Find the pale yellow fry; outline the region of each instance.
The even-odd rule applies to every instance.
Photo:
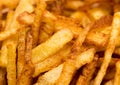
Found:
[[[51,70],[47,72],[43,75],[39,77],[37,83],[34,85],[54,85],[58,78],[59,78],[63,68],[63,64],[60,64],[60,65],[55,68],[54,68]]]
[[[116,64],[116,70],[114,80],[114,85],[119,85],[120,83],[120,62],[119,60]]]
[[[54,34],[50,39],[43,43],[39,45],[35,48],[32,50],[32,61],[34,64],[44,60],[50,56],[51,55],[52,55],[58,51],[67,43],[73,38],[73,35],[71,31],[67,29],[62,29],[64,30],[61,30]]]
[[[117,40],[119,34],[120,24],[120,12],[118,12],[114,14],[113,23],[112,24],[112,28],[109,41],[106,49],[103,62],[101,67],[95,79],[94,84],[95,85],[100,85],[105,74],[108,66],[110,62],[111,58],[115,48]]]
[[[85,51],[79,55],[78,55],[76,59],[76,63],[75,63],[78,70],[81,66],[82,66],[86,64],[87,63],[89,63],[93,60],[95,52],[95,48],[91,48],[89,49],[86,51]]]
[[[8,85],[16,85],[16,47],[17,45],[15,41],[11,41],[10,45],[9,43],[7,47],[8,51],[7,60],[8,60],[7,69],[7,77]]]
[[[35,16],[34,23],[32,25],[32,34],[34,43],[33,41],[33,47],[35,47],[38,43],[37,42],[39,38],[38,39],[39,34],[39,30],[41,23],[43,17],[42,17],[46,8],[46,4],[44,0],[39,0],[38,4],[37,2],[37,7],[35,9]]]
[[[29,12],[29,13],[33,12],[33,8],[32,4],[30,0],[21,0],[15,11],[15,14],[11,23],[8,30],[6,30],[2,32],[0,32],[0,41],[4,40],[13,35],[20,29],[19,27],[19,23],[17,22],[17,18],[19,15],[20,14],[24,12],[25,11]]]
[[[67,59],[70,53],[71,47],[66,45],[67,46],[65,46],[58,52],[54,55],[53,55],[50,57],[41,62],[38,63],[34,65],[35,67],[35,71],[33,75],[33,77],[40,75],[39,74],[49,70],[55,67],[61,63],[63,62],[63,60]],[[54,61],[54,62],[53,63],[53,61]]]

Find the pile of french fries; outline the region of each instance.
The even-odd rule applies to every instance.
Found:
[[[120,0],[0,0],[0,85],[120,85]]]

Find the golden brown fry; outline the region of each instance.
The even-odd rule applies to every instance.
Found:
[[[34,64],[44,60],[50,56],[51,55],[52,55],[58,51],[67,43],[73,38],[73,35],[70,30],[66,29],[62,29],[64,30],[61,30],[54,34],[50,39],[43,43],[38,46],[32,50],[32,61]]]
[[[7,46],[8,51],[7,58],[8,63],[7,64],[7,75],[8,85],[16,85],[16,50],[17,42],[13,40],[11,40],[11,44],[10,42]]]
[[[44,12],[46,8],[46,4],[44,0],[39,0],[38,4],[37,2],[37,7],[35,9],[35,17],[34,22],[32,26],[32,34],[34,43],[33,41],[33,47],[35,47],[38,43],[37,42],[39,38],[38,39],[39,33],[39,29],[41,24],[41,20]]]
[[[114,85],[119,85],[120,83],[120,62],[119,60],[116,64],[116,71],[114,79]]]
[[[17,62],[17,77],[18,79],[22,71],[25,64],[25,45],[26,33],[26,29],[22,26],[23,27],[22,30],[21,29],[18,35],[18,45],[17,49],[18,53]]]
[[[111,26],[112,21],[112,17],[110,16],[105,16],[101,18],[100,19],[95,21],[93,25],[92,24],[91,29],[86,38],[86,41],[85,42],[91,45],[91,44],[99,47],[105,47],[106,44],[110,36],[110,32],[112,28],[111,28],[110,24]]]
[[[43,75],[39,77],[37,83],[34,85],[54,85],[58,78],[59,78],[63,68],[63,64],[60,64],[60,65],[47,72]]]
[[[113,23],[112,24],[112,28],[109,41],[105,52],[104,59],[104,60],[100,69],[95,79],[94,84],[95,85],[100,85],[105,74],[108,66],[110,62],[112,55],[112,54],[114,51],[116,44],[119,33],[120,24],[119,26],[120,22],[120,12],[118,12],[114,14]]]
[[[74,60],[70,60],[68,59],[63,65],[63,69],[61,74],[55,85],[69,85],[70,81],[71,81],[73,76],[75,73],[77,69],[75,65],[75,61]]]
[[[91,63],[86,64],[83,68],[82,73],[82,75],[81,73],[77,81],[76,85],[90,85],[90,82],[93,77],[93,75],[95,71],[97,64],[98,57],[96,55],[94,59]]]
[[[35,71],[33,75],[33,77],[40,75],[39,74],[49,70],[57,66],[63,62],[63,60],[66,60],[69,56],[71,48],[71,47],[67,45],[68,46],[65,46],[58,52],[54,55],[53,55],[50,57],[39,63],[35,64]]]
[[[34,71],[34,68],[31,60],[32,48],[32,36],[30,32],[30,30],[29,30],[26,36],[27,38],[26,42],[27,40],[26,44],[25,57],[25,64],[23,68],[22,72],[19,78],[18,77],[17,85],[31,85],[32,83],[32,75]]]
[[[0,85],[6,85],[7,84],[6,77],[6,69],[4,68],[0,68]]]
[[[25,11],[29,12],[30,13],[34,11],[33,8],[32,3],[28,0],[21,0],[15,11],[15,14],[11,23],[8,30],[6,30],[2,32],[0,32],[0,41],[4,40],[13,35],[17,33],[16,32],[20,29],[19,27],[19,23],[17,22],[17,18],[19,15],[20,14],[24,12]]]

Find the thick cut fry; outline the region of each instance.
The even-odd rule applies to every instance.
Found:
[[[26,32],[25,28],[22,28],[22,31],[21,29],[18,35],[19,39],[18,37],[18,45],[17,49],[18,53],[17,62],[17,79],[19,77],[23,69],[25,62],[25,56],[24,58],[25,54],[25,42],[26,36]]]
[[[39,74],[49,70],[57,66],[69,57],[70,52],[71,48],[70,46],[64,46],[61,50],[54,55],[53,55],[50,57],[46,59],[42,62],[35,64],[35,71],[33,75],[33,77],[40,75]]]
[[[47,72],[43,75],[39,77],[37,83],[34,85],[54,85],[58,78],[59,78],[63,68],[63,64],[62,64],[57,67]]]
[[[32,36],[30,32],[30,30],[29,30],[26,36],[27,38],[26,42],[27,40],[26,44],[25,57],[25,64],[22,70],[20,77],[18,78],[17,85],[31,85],[32,83],[32,77],[34,70],[34,68],[31,60],[32,48]]]
[[[38,39],[40,24],[41,26],[41,21],[43,17],[42,17],[46,8],[46,4],[44,0],[39,0],[38,4],[37,2],[37,7],[35,9],[35,17],[34,22],[32,26],[32,34],[34,43],[33,41],[33,47],[35,47],[38,43],[37,42],[39,38]]]
[[[108,66],[110,62],[112,55],[112,54],[114,51],[116,44],[119,33],[120,23],[120,12],[118,12],[114,14],[113,23],[112,24],[112,28],[109,41],[106,49],[103,62],[101,67],[95,79],[94,84],[95,85],[100,85],[105,74]]]
[[[114,79],[114,85],[119,85],[120,83],[120,62],[119,60],[116,64],[116,71]]]
[[[38,46],[32,50],[32,61],[34,64],[44,60],[49,57],[49,56],[54,54],[58,51],[67,43],[73,38],[73,35],[70,30],[66,29],[62,29],[64,30],[61,30],[54,34],[50,39],[43,43]]]
[[[17,18],[19,15],[20,14],[24,12],[25,11],[29,12],[29,13],[33,12],[33,8],[32,4],[30,0],[21,0],[15,11],[15,14],[11,23],[8,30],[6,30],[2,32],[0,32],[0,41],[4,40],[13,35],[20,29],[19,27],[19,23],[17,22]]]
[[[8,51],[7,58],[8,61],[7,66],[7,75],[8,85],[16,85],[16,48],[17,44],[16,41],[11,40],[11,44],[10,42],[7,47]]]
[[[4,68],[0,68],[0,85],[6,85],[7,84],[6,79],[6,69]]]
[[[71,81],[73,76],[75,73],[77,69],[75,65],[75,61],[73,60],[67,60],[63,65],[63,69],[61,74],[55,85],[69,85],[70,81]]]
[[[97,63],[98,58],[96,56],[92,62],[85,65],[85,67],[83,67],[82,74],[81,73],[76,84],[77,85],[90,85],[90,82],[93,77],[93,75],[96,69]]]

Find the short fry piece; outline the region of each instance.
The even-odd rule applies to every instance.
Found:
[[[32,50],[32,61],[34,64],[44,60],[50,56],[51,55],[52,55],[58,51],[67,43],[73,38],[73,35],[70,30],[66,29],[62,29],[64,30],[61,30],[54,34],[50,39],[43,43],[38,46]]]
[[[112,54],[114,51],[116,44],[118,36],[120,31],[119,32],[120,24],[120,12],[118,12],[114,14],[113,23],[112,24],[112,28],[109,41],[106,49],[103,62],[101,67],[95,79],[94,84],[95,85],[100,85],[105,74],[108,66],[110,62],[112,55]]]

